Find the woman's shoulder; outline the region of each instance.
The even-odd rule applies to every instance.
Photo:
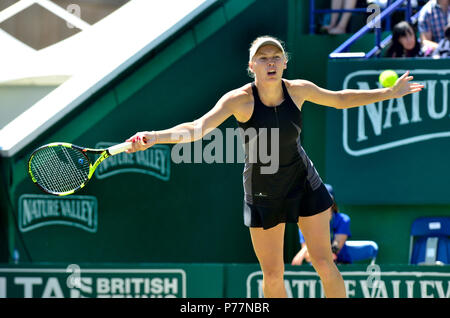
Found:
[[[297,79],[287,80],[285,79],[283,80],[289,92],[298,93],[302,93],[306,90],[313,88],[316,86],[313,82],[303,79]]]
[[[308,96],[311,89],[313,89],[315,85],[310,81],[302,79],[297,79],[287,80],[285,79],[283,80],[290,95],[292,97],[296,100],[299,100],[304,99],[304,96]]]
[[[224,97],[228,100],[236,102],[243,101],[252,97],[252,85],[253,84],[249,83],[237,88],[233,89],[225,94]]]
[[[229,92],[230,93],[234,96],[238,97],[241,96],[248,96],[252,94],[252,83],[247,83],[242,86],[234,89]]]
[[[287,88],[293,88],[304,87],[309,85],[313,83],[309,81],[302,79],[293,79],[289,80],[287,79],[283,79],[284,83],[285,83]]]
[[[223,103],[232,107],[234,107],[251,103],[253,103],[253,97],[251,83],[249,83],[237,88],[233,89],[227,92],[222,98]]]

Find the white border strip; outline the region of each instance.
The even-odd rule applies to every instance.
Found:
[[[36,2],[33,0],[20,0],[20,1],[8,7],[0,12],[0,23],[10,18],[20,12],[24,10],[34,4]]]
[[[91,25],[84,21],[82,19],[75,15],[70,13],[54,3],[48,0],[35,0],[35,4],[36,3],[48,10],[54,14],[67,22],[68,22],[81,30],[85,30],[91,27]]]

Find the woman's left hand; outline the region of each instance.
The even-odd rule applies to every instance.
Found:
[[[392,94],[393,94],[392,98],[399,98],[412,93],[420,92],[424,86],[423,84],[415,83],[411,83],[410,81],[414,78],[413,76],[409,76],[410,72],[408,70],[407,72],[403,74],[400,78],[398,78],[395,84],[392,88]]]

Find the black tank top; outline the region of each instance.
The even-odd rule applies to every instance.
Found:
[[[286,87],[284,81],[282,81],[282,86],[284,98],[283,102],[277,106],[267,106],[263,104],[259,96],[255,83],[252,83],[252,88],[254,99],[254,107],[252,115],[248,121],[244,123],[238,122],[239,127],[245,130],[251,128],[255,128],[258,133],[258,137],[263,137],[264,131],[262,128],[266,128],[267,132],[267,139],[264,135],[264,140],[267,140],[267,145],[268,151],[270,154],[272,142],[270,142],[272,137],[273,128],[278,129],[279,137],[279,162],[280,166],[288,165],[300,159],[300,155],[298,149],[300,134],[302,126],[302,114],[289,95]],[[263,165],[258,155],[258,161],[253,163]],[[248,153],[246,153],[246,163],[250,163],[249,160]],[[258,146],[260,145],[258,139]]]
[[[285,178],[279,178],[285,174],[289,174],[288,170],[295,166],[301,165],[300,170],[306,170],[305,175],[313,190],[317,189],[320,185],[322,181],[319,176],[312,163],[301,146],[300,137],[302,126],[302,116],[301,112],[288,93],[284,80],[281,81],[283,91],[284,99],[280,105],[276,106],[267,106],[263,104],[259,96],[255,83],[252,83],[252,88],[254,100],[254,107],[253,112],[249,120],[244,123],[237,121],[238,126],[242,129],[241,136],[244,144],[245,154],[244,181],[244,188],[246,200],[251,201],[253,185],[252,184],[256,182],[270,182],[275,179],[282,183]],[[279,167],[278,172],[274,175],[262,175],[260,167],[269,165],[266,160],[261,160],[259,147],[261,136],[267,148],[267,153],[269,157],[273,150],[271,146],[273,144],[279,147]],[[279,139],[275,144],[272,140],[272,128],[278,128]],[[257,155],[252,157],[249,145],[252,142],[257,144]],[[256,130],[256,138],[251,138],[252,134],[247,132],[251,129]]]

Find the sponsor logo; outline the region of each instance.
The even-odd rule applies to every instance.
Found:
[[[186,274],[184,270],[178,269],[82,269],[77,265],[73,264],[64,269],[20,268],[22,269],[10,268],[0,269],[0,298],[108,298],[186,298]]]
[[[414,82],[422,83],[425,87],[421,92],[405,96],[401,98],[392,99],[356,108],[343,110],[343,147],[348,154],[354,156],[360,156],[414,143],[427,141],[438,138],[450,137],[450,124],[449,93],[450,87],[449,83],[450,69],[442,70],[414,70],[410,72],[414,77]],[[348,74],[344,80],[343,89],[372,89],[381,87],[378,81],[380,70],[364,70]],[[405,70],[395,70],[400,75],[404,74]]]
[[[136,173],[141,173],[153,176],[164,181],[168,181],[170,177],[170,147],[167,145],[156,145],[144,151],[140,151],[135,153],[128,153],[124,152],[108,158],[101,163],[96,170],[95,173],[96,178],[101,179],[107,178],[116,174],[133,172]],[[101,142],[96,144],[95,148],[107,148],[116,144],[115,143]]]
[[[399,271],[391,272],[377,272],[376,278],[368,267],[368,271],[341,271],[344,281],[348,297],[356,298],[450,298],[450,273],[438,272],[403,272]],[[323,298],[325,297],[322,285],[317,273],[310,271],[286,271],[284,282],[288,298]],[[263,298],[262,282],[263,276],[261,270],[248,275],[246,285],[248,298]]]
[[[76,227],[92,233],[97,232],[98,206],[96,197],[92,196],[79,196],[73,195],[69,197],[58,197],[47,195],[24,194],[19,197],[19,203],[18,218],[19,228],[21,232],[27,232],[43,226],[56,225],[64,225]]]

